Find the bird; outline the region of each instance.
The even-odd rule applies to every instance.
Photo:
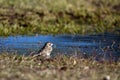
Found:
[[[52,49],[53,43],[49,42],[46,42],[44,46],[38,51],[39,52],[32,57],[36,57],[41,56],[45,58],[50,58],[51,57],[51,53],[53,49],[53,47]]]

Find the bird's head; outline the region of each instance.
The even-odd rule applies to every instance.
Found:
[[[53,45],[53,43],[49,42],[47,42],[46,45],[48,47],[52,47]]]

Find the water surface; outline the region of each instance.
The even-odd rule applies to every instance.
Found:
[[[112,58],[118,59],[120,56],[120,37],[119,35],[109,34],[102,34],[98,35],[88,35],[84,36],[78,35],[55,35],[57,36],[47,35],[31,36],[14,36],[4,37],[0,37],[0,52],[17,52],[19,54],[24,54],[29,55],[30,52],[35,51],[37,52],[45,43],[46,42],[50,41],[51,42],[54,44],[53,49],[52,56],[56,56],[54,55],[58,54],[73,55],[77,56],[76,55],[82,54],[95,55],[104,57],[109,58],[112,56]]]

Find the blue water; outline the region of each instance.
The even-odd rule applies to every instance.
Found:
[[[37,52],[45,43],[46,42],[50,41],[51,42],[54,44],[53,49],[52,55],[60,54],[71,55],[76,55],[77,52],[77,55],[82,54],[87,54],[91,55],[93,54],[97,54],[97,56],[101,55],[105,55],[102,57],[107,57],[107,58],[112,56],[113,58],[117,58],[117,60],[120,56],[120,37],[119,35],[109,34],[101,34],[99,35],[88,35],[84,36],[78,35],[58,35],[54,36],[50,35],[46,35],[30,36],[14,36],[4,37],[0,37],[0,52],[17,52],[19,54],[23,54],[28,55],[32,52],[34,51]],[[103,49],[108,48],[105,50]]]

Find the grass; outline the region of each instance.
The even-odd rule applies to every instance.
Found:
[[[87,34],[94,34],[99,33],[110,32],[118,34],[120,34],[119,32],[120,28],[120,7],[120,1],[118,0],[107,0],[109,1],[103,0],[75,0],[77,1],[69,0],[60,0],[62,1],[56,0],[57,1],[51,0],[48,1],[44,0],[34,0],[36,1],[27,0],[21,1],[23,0],[10,0],[8,1],[0,0],[0,36],[17,35],[24,35],[43,34]]]
[[[19,35],[24,35],[45,34],[84,34],[92,34],[108,32],[119,34],[120,34],[120,0],[66,0],[15,0],[0,0],[0,36]],[[94,60],[90,58],[86,59],[79,57],[81,58],[62,56],[56,56],[56,57],[49,60],[38,59],[34,58],[34,59],[30,56],[24,56],[15,54],[11,54],[1,53],[0,56],[0,80],[48,80],[46,79],[53,80],[103,80],[107,80],[107,77],[110,77],[111,80],[119,80],[120,78],[120,61],[116,62],[106,62],[106,61],[101,63]]]
[[[24,56],[20,55],[12,54],[1,53],[0,56],[0,79],[3,80],[48,80],[46,79],[53,80],[109,80],[104,78],[110,77],[110,80],[119,80],[120,78],[120,63],[119,61],[115,63],[116,62],[110,62],[112,63],[106,62],[101,63],[89,58],[90,59],[79,58],[73,57],[69,57],[60,55],[48,60],[41,59],[37,58],[33,58],[30,56]]]

